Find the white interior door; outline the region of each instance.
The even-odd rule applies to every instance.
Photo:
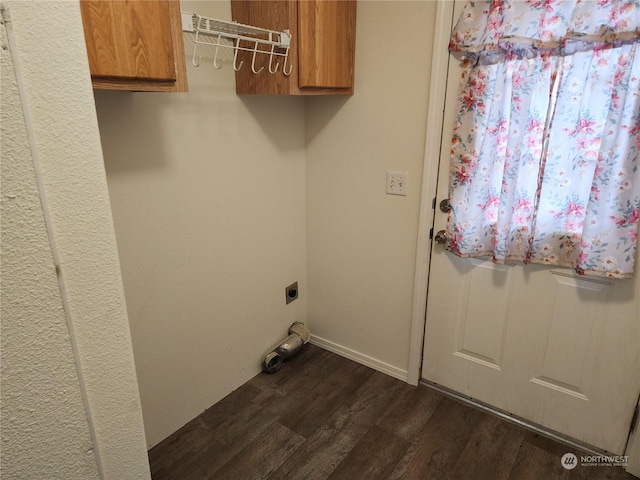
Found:
[[[638,275],[631,281],[579,276],[567,269],[533,265],[496,265],[490,262],[458,258],[434,243],[431,258],[422,372],[423,378],[555,431],[616,454],[623,454],[635,405],[640,391],[640,324],[638,303],[640,299]],[[438,186],[437,204],[448,196],[448,172],[451,131],[460,70],[457,60],[451,58],[449,70]],[[447,215],[436,209],[434,231],[444,229]]]

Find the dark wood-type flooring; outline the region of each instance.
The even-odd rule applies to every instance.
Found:
[[[564,453],[573,452],[580,458],[580,452],[484,412],[451,399],[425,387],[414,387],[309,344],[299,356],[285,363],[277,374],[260,374],[163,441],[149,452],[153,480],[283,479],[308,480],[391,480],[404,479],[427,480],[466,480],[635,479],[620,468],[580,466],[566,471],[559,462]]]

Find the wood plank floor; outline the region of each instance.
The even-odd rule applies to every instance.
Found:
[[[163,441],[149,452],[153,480],[290,479],[299,480],[395,480],[404,479],[427,480],[472,480],[636,479],[619,468],[580,466],[568,471],[561,466],[560,459],[566,452],[582,453],[489,414],[458,402],[425,387],[414,387],[309,344],[299,356],[286,363],[277,374],[260,374]]]

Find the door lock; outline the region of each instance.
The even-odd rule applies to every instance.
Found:
[[[446,213],[447,213],[452,210],[452,208],[450,202],[448,198],[446,198],[441,201],[439,205],[441,212]]]
[[[440,244],[446,244],[447,242],[448,236],[445,230],[441,230],[436,233],[436,234],[434,238],[435,243]]]

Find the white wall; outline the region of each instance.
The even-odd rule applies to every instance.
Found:
[[[307,100],[307,208],[309,319],[313,333],[324,344],[368,361],[401,378],[407,375],[411,314],[429,79],[436,1],[359,1],[357,15],[355,95],[348,100],[319,98]],[[386,170],[409,171],[409,193],[407,197],[385,195]]]
[[[213,52],[204,50],[199,69],[190,65],[192,40],[186,35],[189,94],[156,94],[95,91],[95,96],[133,340],[148,446],[154,445],[260,371],[260,358],[282,337],[293,320],[306,321],[317,337],[372,357],[400,375],[406,377],[428,84],[428,71],[435,2],[360,2],[357,9],[356,96],[311,98],[236,96],[233,70],[229,64],[217,71],[210,63]],[[385,196],[386,170],[408,170],[411,183],[409,197]],[[229,2],[182,2],[182,10],[230,20]],[[284,302],[284,287],[297,279],[302,296],[287,307]],[[394,30],[393,39],[380,32]]]
[[[30,2],[16,0],[2,3],[9,10],[3,14],[9,34],[2,46],[2,365],[2,477],[9,479],[43,478],[88,479],[149,479],[149,469],[129,331],[85,49],[78,2]]]
[[[231,64],[217,71],[211,64],[212,52],[203,48],[200,68],[191,66],[192,37],[185,35],[189,88],[189,94],[162,94],[95,91],[95,96],[139,380],[148,446],[154,445],[259,372],[263,355],[285,336],[293,321],[305,321],[308,290],[306,282],[304,111],[304,99],[287,97],[237,97]],[[182,10],[230,20],[230,2],[182,2]],[[285,306],[285,286],[298,280],[301,297]]]

